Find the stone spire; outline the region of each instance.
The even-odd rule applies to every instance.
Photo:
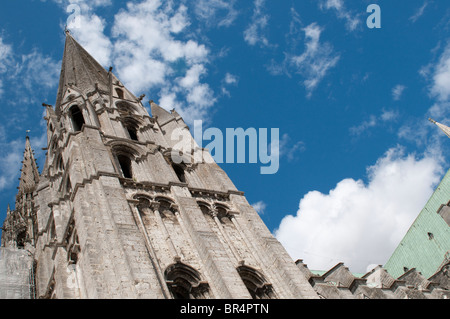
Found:
[[[33,151],[31,147],[29,136],[27,134],[26,138],[25,149],[22,164],[21,174],[20,179],[18,196],[22,194],[32,193],[35,189],[39,181],[39,174],[36,162]]]
[[[151,100],[149,103],[151,107],[151,112],[153,117],[157,119],[159,124],[162,126],[169,121],[174,119],[176,117],[175,116]]]
[[[57,95],[55,111],[59,115],[59,109],[64,93],[68,88],[72,88],[82,93],[86,94],[94,89],[94,87],[107,92],[109,91],[110,81],[109,72],[104,69],[71,35],[67,30],[66,32],[66,38],[61,70],[60,80]]]
[[[429,117],[429,121],[435,124],[450,138],[450,127],[447,126],[443,124],[439,123],[434,120],[430,118]]]
[[[28,133],[26,137],[25,149],[23,157],[21,173],[16,201],[15,209],[11,211],[9,203],[7,209],[7,215],[3,224],[1,242],[2,247],[24,247],[26,243],[33,243],[34,238],[33,217],[34,204],[33,203],[33,192],[35,191],[39,181],[39,174],[38,169],[32,148],[30,142]]]

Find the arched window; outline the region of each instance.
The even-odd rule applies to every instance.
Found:
[[[75,132],[81,131],[82,127],[85,123],[84,118],[82,112],[78,106],[72,106],[69,112],[72,122],[73,128]]]
[[[159,197],[155,198],[159,203],[159,211],[163,220],[169,220],[173,223],[177,223],[178,225],[178,222],[175,216],[175,212],[177,212],[172,208],[172,204],[171,201],[169,201],[163,198]]]
[[[27,234],[26,230],[23,230],[18,233],[16,238],[17,248],[22,249],[25,247],[26,237],[27,239]]]
[[[132,114],[138,115],[139,113],[139,112],[136,106],[130,103],[124,101],[120,101],[116,103],[116,106],[120,115],[122,116],[126,116]]]
[[[124,93],[122,89],[118,88],[116,88],[116,92],[119,99],[124,99]]]
[[[184,170],[182,166],[177,164],[172,164],[172,167],[176,174],[180,182],[185,183],[186,183],[186,179]]]
[[[193,268],[182,263],[177,263],[168,267],[165,272],[165,276],[166,282],[171,292],[174,299],[204,299],[209,298],[209,286],[206,282],[202,282],[199,273]]]
[[[70,193],[72,190],[72,184],[70,178],[71,177],[67,177],[66,184],[66,189],[65,187],[66,193]]]
[[[137,133],[137,129],[135,127],[131,126],[127,126],[127,131],[129,135],[130,139],[137,141],[138,141]]]
[[[117,158],[120,168],[122,172],[122,176],[125,178],[132,178],[132,169],[131,160],[128,156],[124,155],[118,155]]]
[[[130,117],[126,117],[128,118],[123,119],[123,124],[127,132],[130,139],[133,140],[138,141],[138,137],[137,132],[138,134],[139,123],[134,119]]]
[[[264,277],[256,270],[250,267],[246,266],[241,266],[236,269],[248,290],[253,299],[270,299],[274,298],[274,293],[271,285],[267,283]]]
[[[60,155],[57,162],[57,170],[60,171],[64,170],[64,165],[62,156]]]

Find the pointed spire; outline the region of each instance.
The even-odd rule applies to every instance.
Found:
[[[58,114],[59,112],[59,107],[66,89],[71,87],[84,93],[91,92],[95,86],[102,90],[107,91],[109,90],[109,73],[73,38],[70,32],[66,32],[66,37],[64,53],[62,61],[61,73],[60,78],[55,109]]]
[[[30,140],[27,133],[24,155],[22,163],[23,163],[21,171],[21,177],[18,179],[20,180],[19,187],[19,194],[32,193],[35,189],[39,181],[39,174],[36,162],[33,151],[31,147]]]
[[[158,123],[161,125],[163,125],[168,121],[174,118],[175,118],[174,115],[158,105],[152,100],[150,100],[149,103],[151,107],[151,112],[153,117],[157,118]]]
[[[439,123],[434,120],[430,118],[429,117],[429,121],[435,124],[450,138],[450,127],[447,126],[443,124]]]

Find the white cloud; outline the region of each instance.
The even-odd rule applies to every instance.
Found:
[[[73,23],[67,26],[74,36],[86,50],[91,53],[94,58],[102,65],[106,67],[111,65],[111,51],[112,45],[109,39],[103,33],[106,25],[105,21],[95,14],[92,14],[88,12],[88,13],[80,15],[77,20],[73,20]]]
[[[355,135],[358,136],[362,134],[362,133],[366,131],[370,128],[375,127],[377,124],[377,120],[376,116],[372,115],[371,115],[368,120],[364,121],[360,124],[358,126],[354,126],[349,129],[351,135]]]
[[[326,75],[328,71],[336,65],[340,58],[339,54],[334,54],[332,47],[329,43],[320,43],[320,37],[323,29],[314,22],[302,30],[305,32],[305,50],[303,54],[296,56],[291,56],[289,60],[290,64],[294,66],[297,73],[299,73],[306,78],[303,83],[308,93],[308,97],[310,97],[312,93],[321,81]]]
[[[0,73],[2,73],[6,72],[8,68],[11,63],[12,57],[12,46],[4,43],[2,38],[0,36]]]
[[[80,6],[83,11],[88,11],[92,9],[97,7],[108,6],[112,4],[112,0],[51,0],[54,2],[66,8],[72,4],[75,4]],[[47,0],[40,0],[44,2]]]
[[[121,9],[115,16],[110,26],[112,37],[108,38],[105,34],[107,22],[95,14],[85,1],[79,1],[81,8],[81,27],[70,29],[76,38],[105,68],[114,63],[116,75],[129,89],[137,95],[149,90],[159,95],[159,104],[166,109],[176,108],[188,123],[197,118],[204,119],[208,116],[208,111],[216,102],[213,91],[207,83],[202,83],[203,78],[207,76],[207,65],[209,61],[209,51],[207,47],[194,39],[189,31],[190,21],[187,11],[187,7],[183,4],[175,5],[173,1],[145,0],[137,3],[128,2],[125,9]],[[211,4],[201,0],[195,7],[201,18],[208,18],[213,16],[214,10],[225,9],[232,10],[232,5],[221,1],[215,1]],[[99,1],[93,6],[108,5],[110,1]],[[149,98],[156,100],[155,96]]]
[[[254,0],[254,9],[250,24],[244,32],[244,38],[247,43],[253,46],[254,45],[259,44],[263,46],[268,46],[269,42],[265,35],[263,34],[268,23],[269,18],[268,14],[264,13],[265,0]]]
[[[434,69],[433,78],[432,76],[433,83],[431,89],[431,94],[435,97],[440,101],[448,101],[450,97],[450,43],[449,43],[442,54],[437,64]]]
[[[227,86],[232,86],[230,85],[237,86],[239,79],[239,77],[230,73],[227,72],[225,75],[224,79],[222,80],[222,84],[221,91],[222,89],[222,94],[226,96],[230,96],[230,92],[228,91]]]
[[[52,88],[57,86],[60,73],[60,62],[54,60],[50,57],[44,55],[36,50],[33,50],[30,54],[23,55],[17,71],[21,82],[29,91],[33,91],[36,87],[47,88]]]
[[[434,99],[434,103],[428,110],[427,117],[432,117],[442,123],[444,123],[450,120],[450,39],[437,60],[428,64],[420,69],[419,72],[429,83],[429,94],[432,99]],[[441,50],[441,46],[439,45],[431,51],[435,53]]]
[[[421,119],[409,120],[400,127],[397,134],[399,138],[403,139],[409,142],[415,143],[419,147],[426,145],[428,142],[428,133],[429,133],[428,129],[429,127],[426,122],[426,117]]]
[[[441,162],[438,157],[426,153],[421,159],[411,154],[405,156],[401,148],[397,147],[389,150],[372,166],[368,168],[368,183],[350,178],[342,180],[327,195],[317,191],[308,192],[301,200],[296,216],[285,216],[275,234],[294,260],[300,258],[307,263],[310,269],[328,270],[338,262],[344,262],[353,272],[364,272],[369,264],[384,264],[421,210],[432,193],[442,174]]]
[[[359,136],[370,129],[379,125],[387,123],[393,121],[397,119],[399,115],[397,111],[383,109],[381,114],[380,116],[370,115],[368,119],[364,121],[363,121],[358,125],[354,126],[349,129],[350,134],[354,136]]]
[[[60,62],[55,61],[50,57],[44,55],[34,48],[30,53],[22,54],[15,52],[12,45],[4,43],[2,38],[0,38],[0,96],[3,92],[3,87],[7,85],[11,94],[15,94],[18,96],[8,101],[10,104],[35,103],[32,97],[33,95],[26,94],[34,91],[37,89],[49,89],[55,87],[58,82],[60,66]]]
[[[398,112],[391,110],[389,110],[383,109],[380,118],[382,121],[387,122],[392,121],[398,118],[399,114]]]
[[[302,152],[306,150],[305,143],[302,141],[292,142],[291,137],[286,133],[284,133],[279,143],[279,156],[280,158],[285,156],[288,160],[289,161],[293,161],[296,157],[299,152]]]
[[[320,9],[325,9],[329,10],[332,9],[335,11],[338,18],[346,20],[346,27],[349,31],[353,31],[359,26],[361,22],[358,16],[355,15],[345,8],[345,5],[343,0],[328,0],[319,2]]]
[[[265,202],[261,201],[259,201],[251,205],[258,213],[258,214],[263,215],[267,206]]]
[[[225,76],[224,80],[226,84],[237,84],[238,80],[238,77],[227,72]]]
[[[234,7],[236,1],[234,0],[229,1],[221,0],[200,0],[195,3],[194,7],[194,11],[198,19],[205,21],[207,25],[211,25],[215,24],[220,27],[227,27],[231,25],[235,20],[237,18],[238,12]]]
[[[214,93],[207,83],[201,83],[201,78],[207,75],[206,65],[209,61],[209,51],[206,46],[191,39],[183,40],[182,35],[190,24],[187,14],[187,9],[184,5],[174,8],[171,3],[163,5],[162,1],[145,1],[138,4],[128,4],[127,9],[120,12],[116,15],[112,29],[115,39],[113,56],[117,66],[118,77],[133,91],[140,91],[156,88],[160,88],[160,105],[167,109],[176,108],[188,123],[197,118],[203,118],[207,116],[207,110],[215,104]]]
[[[11,188],[11,185],[17,185],[17,177],[20,176],[21,161],[23,160],[23,155],[25,144],[25,139],[15,139],[17,140],[8,141],[4,140],[0,142],[0,148],[9,150],[1,155],[0,156],[0,160],[2,164],[0,168],[0,190],[7,188]]]
[[[399,84],[392,89],[392,93],[393,99],[397,101],[400,100],[403,93],[406,88],[406,86]]]
[[[408,19],[411,20],[414,24],[424,13],[425,9],[428,5],[428,1],[425,1],[423,5],[416,11],[414,15],[413,15]]]
[[[12,46],[4,43],[2,38],[0,36],[0,76],[4,76],[2,75],[5,74],[12,63]],[[2,96],[3,92],[3,82],[1,78],[0,79],[0,97]]]

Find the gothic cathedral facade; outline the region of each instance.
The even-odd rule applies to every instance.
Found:
[[[168,112],[151,101],[151,117],[141,102],[143,97],[135,97],[110,70],[106,70],[67,33],[56,103],[55,107],[45,104],[48,140],[47,156],[41,175],[37,170],[28,137],[18,197],[15,213],[8,214],[1,242],[26,247],[33,252],[35,289],[37,298],[236,298],[319,298],[281,244],[274,238],[257,213],[220,167],[213,160],[196,163],[188,160],[200,151],[202,158],[210,156],[207,150],[196,147],[193,139],[191,153],[175,151],[171,135],[174,130],[181,130],[190,135],[188,127],[176,111]],[[173,153],[183,157],[188,161],[174,161]]]

